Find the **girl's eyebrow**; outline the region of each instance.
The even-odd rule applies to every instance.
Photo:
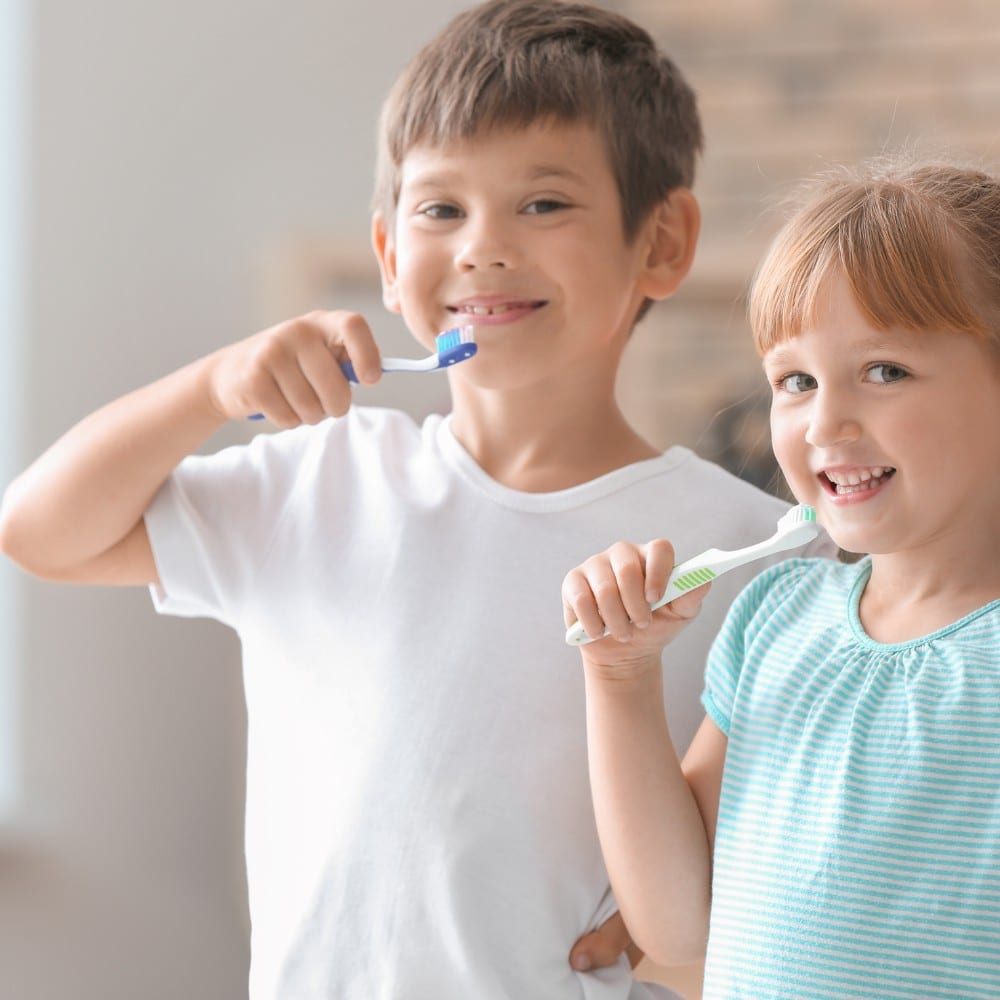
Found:
[[[892,338],[880,333],[851,344],[849,348],[850,353],[857,356],[880,355],[894,355],[904,351],[918,351],[921,345],[914,339],[907,339],[903,337]],[[794,349],[795,337],[766,352],[762,359],[762,364],[782,367],[796,364],[796,353]]]

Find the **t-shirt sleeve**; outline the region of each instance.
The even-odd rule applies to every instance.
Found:
[[[701,701],[707,714],[724,734],[728,736],[741,680],[752,640],[759,630],[763,619],[769,615],[785,584],[796,578],[811,561],[793,558],[769,567],[752,579],[733,602],[711,647],[705,673],[705,684]]]
[[[248,445],[227,448],[211,456],[192,456],[184,460],[164,483],[146,511],[145,522],[160,582],[150,588],[154,606],[158,612],[190,617],[212,617],[236,628],[242,603],[265,557],[282,517],[294,497],[304,466],[308,465],[316,436],[307,426],[289,432],[259,435]]]

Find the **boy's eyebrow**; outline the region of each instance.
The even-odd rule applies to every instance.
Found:
[[[578,183],[584,183],[584,176],[567,166],[561,165],[538,165],[527,174],[529,180],[534,181],[551,178],[556,179],[563,179]]]
[[[533,183],[542,180],[565,180],[581,185],[585,183],[585,177],[568,166],[560,165],[540,164],[529,169],[524,176],[526,180]],[[432,170],[425,173],[416,173],[407,183],[408,188],[446,188],[462,176],[460,171],[440,170]]]

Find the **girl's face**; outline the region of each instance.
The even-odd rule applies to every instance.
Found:
[[[797,500],[815,506],[819,519],[839,546],[851,552],[936,554],[968,552],[996,537],[995,521],[1000,507],[1000,352],[996,346],[966,334],[874,328],[862,314],[843,275],[832,275],[825,285],[813,327],[767,351],[763,366],[772,387],[771,429],[774,453]]]

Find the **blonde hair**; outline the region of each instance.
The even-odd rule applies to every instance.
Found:
[[[982,170],[949,163],[914,163],[897,157],[872,160],[856,169],[843,168],[821,176],[800,193],[799,206],[779,232],[755,274],[749,294],[749,318],[759,353],[797,334],[813,322],[819,292],[827,278],[836,272],[845,276],[863,313],[877,329],[938,330],[973,334],[1000,345],[1000,179]]]

